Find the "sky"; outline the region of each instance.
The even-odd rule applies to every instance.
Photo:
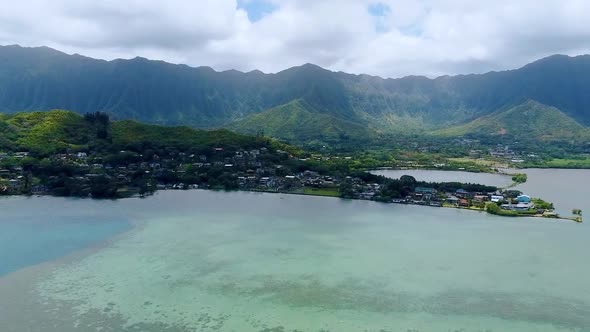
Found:
[[[554,54],[590,54],[590,0],[265,0],[18,0],[0,0],[0,45],[47,46],[66,52],[104,59],[143,57],[194,66],[210,66],[217,70],[237,69],[243,71],[258,70],[272,72],[307,63],[313,63],[331,70],[391,77],[414,75],[434,76],[474,73],[517,68],[537,59]]]

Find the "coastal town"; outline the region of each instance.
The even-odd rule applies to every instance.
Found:
[[[106,198],[116,198],[149,195],[158,190],[220,189],[340,197],[344,198],[436,207],[448,207],[487,211],[499,215],[520,215],[553,218],[560,217],[553,212],[553,205],[526,195],[519,191],[488,186],[457,183],[424,183],[406,175],[399,180],[389,179],[366,172],[347,173],[322,171],[321,167],[310,167],[307,159],[299,159],[282,150],[272,150],[266,147],[248,150],[227,151],[221,147],[214,147],[206,154],[191,154],[173,151],[164,156],[153,154],[148,156],[128,151],[119,151],[117,160],[94,155],[84,152],[60,153],[39,161],[30,157],[28,152],[0,153],[0,195],[49,195]],[[323,157],[316,157],[316,161],[321,162]]]

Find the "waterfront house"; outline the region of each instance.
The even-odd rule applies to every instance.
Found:
[[[359,194],[359,198],[365,200],[370,200],[374,197],[375,193],[373,192],[363,192]]]
[[[504,196],[498,195],[491,195],[490,197],[490,201],[496,203],[504,200]]]
[[[470,205],[468,200],[466,199],[460,199],[458,203],[459,206],[464,207],[469,207]]]
[[[459,198],[453,195],[449,196],[448,196],[446,200],[449,204],[457,205],[459,201]]]
[[[474,199],[474,201],[480,202],[484,202],[488,200],[488,196],[486,195],[475,195],[473,199]]]
[[[520,195],[516,198],[517,202],[522,203],[530,203],[531,201],[531,197],[523,194],[524,195]]]
[[[461,188],[462,189],[457,189],[455,193],[455,196],[462,198],[464,198],[468,196],[469,194],[470,193],[465,190]]]
[[[8,182],[8,188],[11,190],[16,190],[20,189],[21,185],[21,180],[19,179],[10,179]]]
[[[533,203],[529,202],[526,203],[520,202],[514,206],[514,210],[521,211],[526,211],[534,208],[535,207]]]
[[[418,194],[429,194],[431,195],[436,194],[436,189],[427,187],[416,187],[415,189],[415,193]]]

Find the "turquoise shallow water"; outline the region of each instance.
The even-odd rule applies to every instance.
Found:
[[[103,217],[92,212],[75,207],[71,209],[60,209],[50,205],[43,205],[43,199],[3,198],[0,202],[1,209],[0,226],[0,276],[17,270],[24,267],[59,258],[76,251],[102,242],[116,234],[130,229],[131,225],[120,217],[114,216]],[[44,201],[50,204],[56,200],[51,199]]]
[[[590,326],[590,266],[587,262],[589,227],[585,224],[535,219],[514,219],[497,217],[475,212],[312,197],[264,194],[191,191],[187,192],[163,192],[151,198],[116,201],[76,201],[54,198],[26,201],[30,211],[52,212],[42,207],[62,207],[59,211],[133,221],[135,228],[121,235],[113,242],[75,259],[10,274],[0,280],[0,331],[389,331],[588,331]],[[14,198],[10,205],[26,204],[24,198]]]

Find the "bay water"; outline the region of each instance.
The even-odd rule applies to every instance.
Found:
[[[0,331],[290,331],[590,331],[590,265],[588,261],[590,226],[573,222],[528,218],[504,218],[479,212],[294,195],[198,191],[164,191],[148,198],[105,201],[44,197],[35,198],[15,197],[0,199]],[[555,194],[557,207],[563,202],[588,211],[588,189],[583,185],[590,180],[589,172],[575,173],[553,173],[569,189]],[[558,188],[554,182],[533,183],[545,173],[530,175],[527,190],[545,197]]]

